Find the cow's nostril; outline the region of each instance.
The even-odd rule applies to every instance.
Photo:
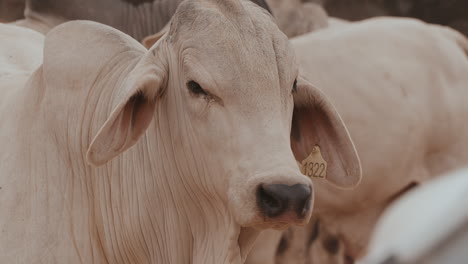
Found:
[[[269,195],[268,193],[264,192],[263,194],[262,192],[262,197],[263,201],[262,202],[268,207],[273,208],[277,208],[281,205],[279,201],[274,198],[274,197]]]
[[[264,214],[269,217],[274,217],[279,215],[283,213],[287,206],[284,202],[282,198],[277,195],[275,191],[270,188],[266,188],[262,185],[258,188],[257,195],[257,201],[258,205]]]
[[[302,218],[307,214],[310,209],[311,199],[311,190],[309,186],[301,184],[298,184],[290,186],[283,184],[264,184],[259,186],[257,193],[257,205],[265,216],[272,218],[279,216],[288,211],[294,212],[298,218]]]
[[[306,216],[310,209],[311,205],[311,198],[310,191],[309,191],[307,196],[303,196],[305,197],[301,199],[303,200],[299,200],[296,207],[296,211],[297,213],[301,218]]]

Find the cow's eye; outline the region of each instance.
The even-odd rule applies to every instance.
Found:
[[[296,93],[297,91],[297,79],[295,79],[293,85],[292,89],[292,93]]]
[[[187,83],[187,87],[191,93],[195,94],[196,95],[208,95],[208,93],[196,82],[192,80]]]

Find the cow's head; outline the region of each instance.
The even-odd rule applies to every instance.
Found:
[[[243,226],[283,228],[292,223],[305,224],[311,215],[313,200],[312,180],[300,173],[298,163],[307,157],[316,145],[320,146],[324,158],[328,163],[328,181],[340,186],[355,186],[360,178],[360,165],[353,145],[345,127],[332,105],[319,90],[300,77],[292,50],[287,38],[276,26],[266,11],[247,1],[207,1],[183,1],[173,18],[168,32],[148,51],[141,58],[114,93],[113,110],[93,140],[87,153],[89,164],[102,165],[134,145],[143,135],[151,123],[156,124],[155,137],[164,137],[165,145],[152,146],[170,154],[166,158],[177,159],[178,173],[183,174],[185,187],[193,191],[204,190],[199,195],[224,201],[236,222]],[[153,160],[157,165],[160,160]]]

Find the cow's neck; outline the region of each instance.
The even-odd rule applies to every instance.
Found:
[[[257,233],[251,229],[242,229],[234,220],[227,207],[226,195],[221,193],[224,180],[216,165],[204,160],[206,153],[200,150],[194,141],[182,118],[174,115],[181,112],[176,110],[176,100],[168,96],[158,104],[157,114],[144,137],[133,147],[102,168],[98,168],[90,179],[96,195],[94,206],[97,212],[106,212],[103,216],[96,219],[97,230],[110,263],[137,263],[143,259],[152,263],[197,263],[201,264],[242,263]],[[193,149],[186,149],[189,144]],[[241,240],[242,249],[238,246]]]

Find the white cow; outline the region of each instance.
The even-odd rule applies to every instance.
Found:
[[[127,35],[110,27],[92,22],[79,21],[62,24],[49,32],[45,38],[43,63],[31,76],[24,86],[4,87],[1,77],[0,146],[0,256],[3,263],[204,263],[242,263],[259,230],[266,228],[284,228],[292,224],[304,225],[310,217],[313,202],[311,180],[300,173],[295,158],[302,161],[318,145],[327,164],[328,181],[343,187],[356,185],[360,179],[360,163],[347,131],[338,114],[321,92],[299,77],[293,51],[286,36],[281,33],[265,10],[248,1],[187,0],[181,4],[172,20],[169,32],[149,50]]]
[[[316,181],[316,211],[323,224],[342,238],[348,256],[355,259],[363,255],[372,229],[381,212],[394,197],[412,186],[437,176],[442,173],[468,164],[468,126],[464,119],[468,114],[468,88],[468,40],[457,32],[449,28],[427,24],[411,19],[377,18],[298,38],[293,42],[304,76],[327,94],[340,112],[353,138],[362,161],[364,175],[362,183],[354,190],[339,190],[322,181]]]
[[[352,23],[346,20],[334,17],[329,17],[328,20],[327,27],[339,27],[349,25],[347,24]]]
[[[328,26],[328,15],[322,6],[316,3],[308,2],[304,2],[300,0],[266,0],[271,10],[280,29],[290,38],[311,32]]]
[[[468,194],[468,168],[450,173],[441,178],[426,184],[404,196],[389,207],[377,224],[369,246],[369,254],[359,263],[364,264],[404,263],[413,264],[432,264],[465,263],[468,258],[468,208],[465,200]]]
[[[32,30],[12,25],[4,24],[0,24],[0,98],[0,111],[2,112],[11,113],[11,110],[6,107],[5,101],[9,100],[9,94],[14,92],[14,87],[20,87],[24,85],[33,72],[42,62],[43,47],[44,39],[43,35]],[[1,125],[1,130],[6,129],[6,126]]]
[[[8,24],[0,24],[1,36],[0,62],[0,68],[4,76],[7,70],[10,73],[27,73],[31,74],[42,62],[42,55],[44,36],[32,30]]]
[[[300,239],[300,242],[286,240],[283,244],[290,246],[279,255],[276,263],[348,263],[364,255],[373,227],[386,206],[408,189],[448,171],[468,165],[468,125],[466,121],[468,114],[468,40],[453,29],[423,23],[412,19],[378,18],[315,32],[292,40],[304,76],[327,94],[340,112],[356,145],[363,167],[363,180],[355,190],[340,190],[320,179],[315,180],[316,196],[315,216],[324,235],[313,235],[315,220],[305,231],[294,227],[284,238]],[[278,248],[279,238],[273,247],[269,241],[270,248]],[[300,250],[293,247],[300,244]]]

